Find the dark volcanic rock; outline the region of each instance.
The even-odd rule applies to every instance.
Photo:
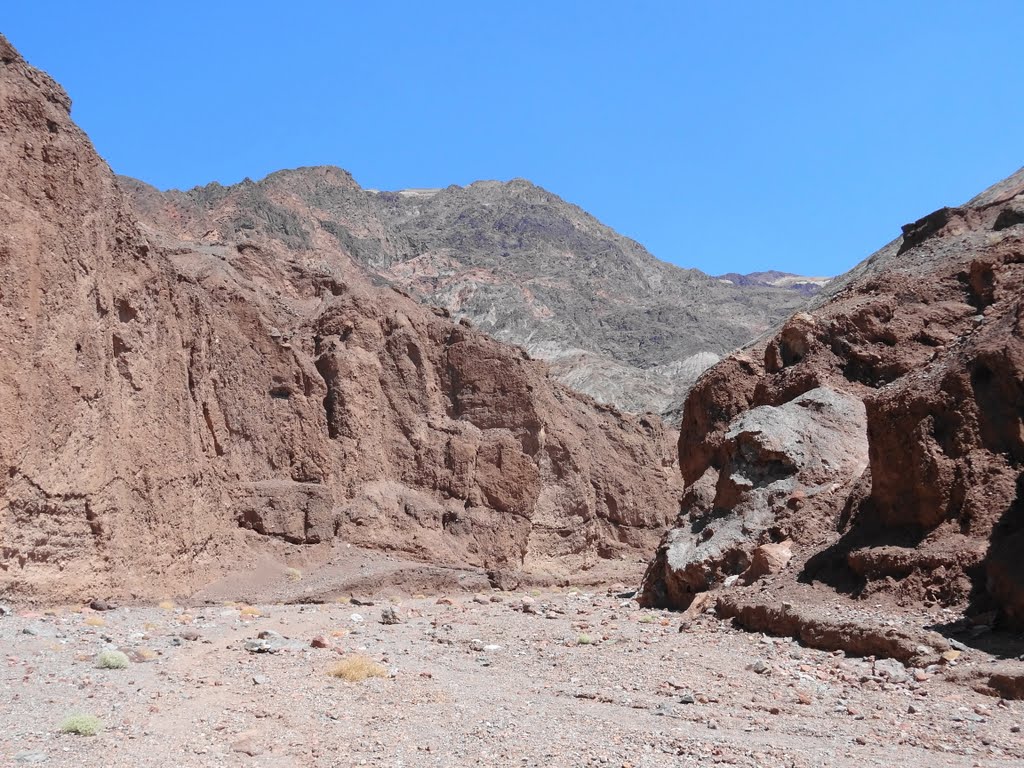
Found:
[[[533,356],[549,362],[556,377],[573,388],[632,412],[652,411],[675,416],[687,389],[701,372],[727,352],[751,340],[806,301],[798,292],[763,282],[737,286],[658,261],[635,242],[623,237],[574,206],[522,179],[392,193],[362,190],[344,170],[322,167],[278,172],[261,181],[225,187],[215,184],[185,192],[161,192],[133,180],[121,180],[143,219],[192,242],[224,242],[263,236],[277,242],[286,257],[308,260],[354,259],[376,276],[502,340],[522,346]]]
[[[905,227],[903,236],[827,286],[808,311],[788,320],[778,332],[714,366],[696,383],[685,404],[679,448],[688,499],[700,495],[707,505],[706,474],[723,471],[734,451],[735,425],[764,406],[784,407],[812,390],[827,387],[852,394],[865,402],[869,467],[860,477],[843,472],[827,504],[802,506],[802,526],[830,534],[817,543],[802,541],[803,580],[820,580],[860,595],[888,593],[900,600],[965,606],[979,614],[996,607],[1011,624],[1024,625],[1024,479],[1024,302],[1024,227],[1016,217],[1024,199],[1023,170],[961,207],[945,208]],[[682,605],[690,597],[676,598],[664,570],[666,548],[699,541],[700,533],[683,526],[669,535],[648,575],[648,593]],[[759,504],[758,513],[785,521],[787,505]],[[750,509],[714,506],[724,515],[719,527]],[[778,462],[770,455],[760,461],[766,472]]]

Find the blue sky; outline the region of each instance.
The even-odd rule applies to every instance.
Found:
[[[947,204],[958,204],[1024,165],[1024,59],[1020,44],[1024,2],[719,2],[419,1],[82,3],[3,0],[0,29],[25,56],[64,84],[74,101],[74,116],[115,170],[166,188],[257,178],[280,168],[316,164],[342,165],[365,187],[392,189],[467,184],[477,179],[525,177],[581,206],[663,259],[714,273],[775,268],[807,274],[840,273],[898,234],[900,225]]]

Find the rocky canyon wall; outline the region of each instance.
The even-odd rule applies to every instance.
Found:
[[[632,557],[651,549],[676,511],[680,485],[670,433],[658,421],[620,414],[552,381],[544,365],[370,280],[362,267],[332,257],[315,241],[298,257],[268,238],[213,245],[182,243],[176,236],[138,223],[110,170],[70,118],[70,100],[61,88],[0,38],[0,339],[0,591],[25,598],[62,599],[98,594],[142,597],[187,592],[232,569],[240,558],[272,540],[296,547],[337,540],[407,554],[421,560],[556,577],[585,569],[602,559]]]

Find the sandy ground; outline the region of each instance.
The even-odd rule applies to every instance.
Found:
[[[871,661],[801,647],[792,640],[742,632],[707,614],[680,631],[680,615],[639,609],[634,602],[606,592],[555,591],[374,599],[374,604],[133,606],[104,611],[65,608],[0,616],[0,765],[113,766],[707,766],[1011,766],[1024,762],[1023,702],[1002,702],[943,680],[945,669],[885,676]],[[330,668],[356,653],[381,663],[386,676],[352,683],[328,675]],[[61,733],[61,723],[71,714],[95,714],[104,727],[92,737]],[[95,657],[105,649],[120,649],[133,659],[125,669],[99,669]],[[247,651],[246,642],[272,631],[263,644],[275,652]],[[381,624],[382,613],[393,606],[401,623]],[[327,648],[310,647],[315,637]]]

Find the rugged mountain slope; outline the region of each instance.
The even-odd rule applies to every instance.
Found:
[[[183,239],[216,242],[260,234],[276,239],[294,253],[303,253],[322,232],[332,234],[335,250],[358,261],[392,284],[459,317],[465,317],[493,337],[523,346],[531,355],[549,361],[558,379],[603,401],[636,412],[674,413],[697,375],[721,355],[754,338],[805,302],[799,292],[764,284],[735,286],[655,260],[638,244],[614,232],[578,208],[524,180],[475,183],[467,187],[387,193],[362,190],[346,172],[333,168],[307,168],[276,173],[261,181],[226,187],[215,184],[185,192],[161,193],[137,182],[124,180],[140,214],[156,226],[174,228]]]
[[[660,422],[620,414],[553,382],[542,365],[389,289],[369,285],[361,268],[339,257],[335,238],[325,229],[297,233],[307,247],[299,258],[281,238],[256,231],[243,244],[187,245],[154,230],[143,231],[124,203],[116,180],[71,119],[67,95],[0,38],[0,339],[0,592],[53,599],[95,594],[150,595],[187,592],[248,557],[337,540],[403,552],[425,560],[539,574],[566,574],[652,546],[677,507],[678,475],[668,435]]]
[[[889,594],[909,604],[966,605],[991,625],[993,609],[1012,624],[1024,625],[1024,290],[1024,169],[960,208],[944,208],[904,228],[902,236],[825,289],[811,309],[788,320],[777,333],[723,360],[703,375],[687,398],[679,446],[682,470],[688,489],[678,527],[666,538],[647,574],[645,600],[685,606],[699,592],[747,569],[756,544],[794,540],[802,568],[791,573],[864,596]],[[794,410],[809,426],[794,430]],[[812,467],[806,455],[831,458]],[[852,398],[866,407],[835,406]],[[813,394],[814,406],[801,402]]]

